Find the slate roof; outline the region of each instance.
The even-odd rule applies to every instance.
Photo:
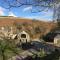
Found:
[[[60,38],[60,34],[58,34],[54,37],[58,39]]]

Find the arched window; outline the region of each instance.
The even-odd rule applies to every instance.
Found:
[[[21,34],[21,38],[26,38],[26,34]]]

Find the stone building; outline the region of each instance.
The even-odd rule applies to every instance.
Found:
[[[27,32],[23,31],[18,34],[18,39],[21,41],[19,42],[25,43],[30,42],[30,36]]]
[[[56,34],[56,36],[54,38],[54,44],[56,44],[60,45],[60,28],[56,28],[56,30],[54,31]]]
[[[54,44],[60,44],[60,35],[58,33],[58,35],[54,37]]]

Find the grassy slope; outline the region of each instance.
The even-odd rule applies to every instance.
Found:
[[[32,38],[38,38],[47,33],[52,29],[54,28],[56,24],[55,24],[51,22],[47,22],[35,20],[28,19],[22,18],[10,17],[0,17],[0,26],[9,26],[13,25],[17,23],[17,24],[21,24],[18,26],[22,26],[24,29],[24,30],[28,32]],[[35,33],[35,28],[38,27],[42,30],[38,33]]]

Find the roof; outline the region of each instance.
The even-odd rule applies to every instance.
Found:
[[[24,31],[20,32],[26,34],[26,32]]]
[[[18,34],[29,34],[27,32],[23,31]]]
[[[56,36],[54,37],[58,39],[59,37],[60,39],[60,34],[59,34]]]

